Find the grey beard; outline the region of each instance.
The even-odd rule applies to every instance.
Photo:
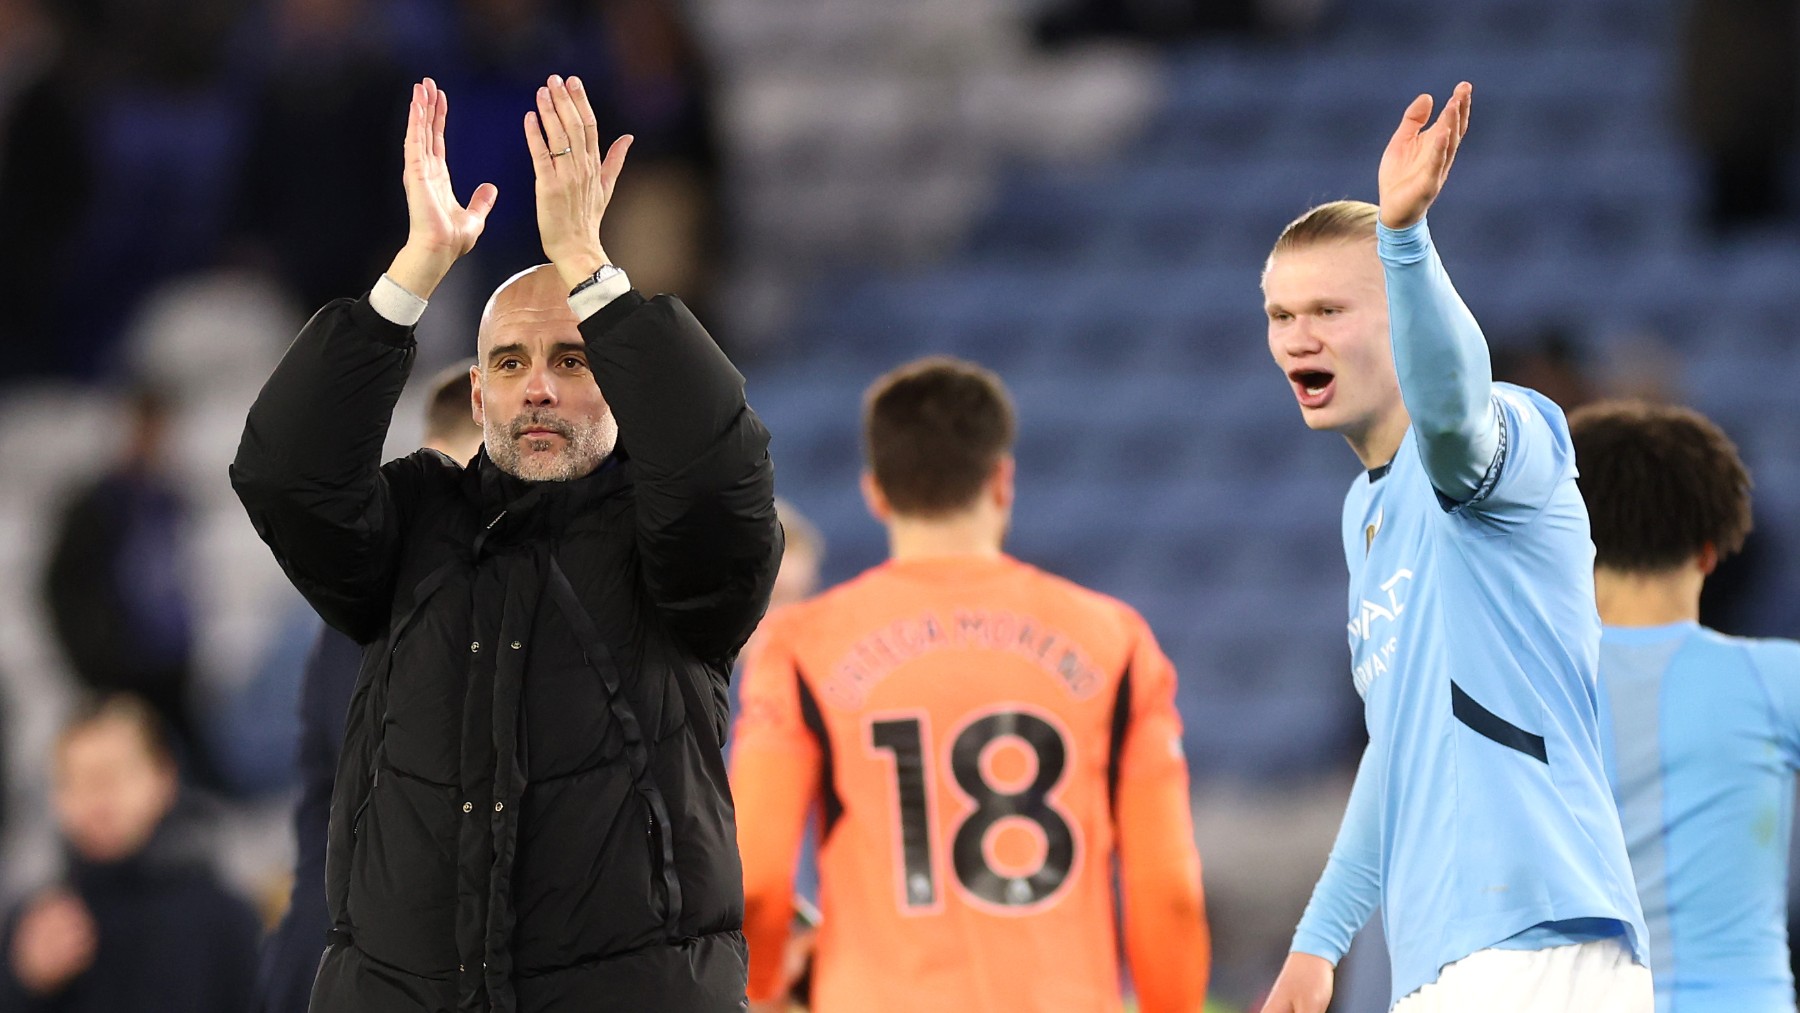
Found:
[[[569,481],[590,474],[615,448],[618,432],[617,421],[610,412],[585,424],[574,423],[545,410],[528,410],[503,423],[489,417],[484,423],[484,440],[489,456],[503,472],[528,481]],[[524,431],[532,428],[548,429],[560,435],[566,442],[561,452],[548,459],[536,457],[527,462],[521,446]]]

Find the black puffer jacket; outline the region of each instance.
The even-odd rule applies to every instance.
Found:
[[[745,982],[741,877],[730,798],[720,752],[730,662],[765,608],[780,552],[765,429],[743,399],[742,378],[679,301],[627,293],[581,324],[591,366],[620,424],[620,450],[595,473],[568,483],[527,483],[501,473],[483,453],[466,470],[427,450],[379,467],[384,434],[413,357],[411,331],[382,320],[365,299],[330,303],[303,330],[252,407],[231,478],[252,520],[296,585],[327,621],[366,645],[334,794],[326,878],[334,932],[312,996],[318,1013],[688,1011],[740,1010]]]

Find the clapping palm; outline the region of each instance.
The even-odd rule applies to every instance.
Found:
[[[1469,124],[1473,87],[1467,82],[1459,83],[1436,122],[1426,129],[1434,103],[1429,94],[1420,94],[1408,107],[1381,160],[1378,175],[1381,222],[1391,228],[1404,228],[1422,219],[1441,191]]]
[[[447,95],[429,77],[414,85],[405,140],[405,185],[410,221],[409,245],[434,252],[453,261],[469,252],[481,235],[497,197],[497,189],[491,182],[478,185],[466,207],[459,203],[454,194],[446,161],[444,131],[448,105]]]

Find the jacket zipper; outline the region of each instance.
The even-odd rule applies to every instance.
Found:
[[[361,821],[373,797],[373,793],[379,782],[380,749],[378,745],[373,758],[376,765],[371,773],[369,790],[353,814],[351,832],[354,840],[359,834]],[[397,654],[399,644],[397,639],[390,646],[389,672],[390,676],[394,658]],[[383,729],[378,726],[376,730],[377,735],[382,734]]]
[[[646,842],[648,846],[652,879],[651,888],[653,897],[660,897],[665,910],[668,903],[664,882],[665,872],[663,865],[663,855],[658,826],[654,810],[646,806]]]
[[[352,833],[353,839],[358,836],[362,819],[373,797],[374,792],[379,780],[379,768],[371,774],[370,788],[365,797],[354,812],[352,820]]]

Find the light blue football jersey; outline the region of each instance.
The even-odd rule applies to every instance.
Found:
[[[1501,447],[1475,496],[1458,506],[1437,493],[1424,470],[1414,432],[1409,430],[1390,466],[1359,476],[1344,502],[1343,539],[1350,574],[1348,639],[1371,740],[1340,837],[1295,939],[1295,948],[1337,960],[1379,896],[1391,956],[1394,1001],[1437,979],[1441,967],[1487,947],[1538,948],[1623,933],[1638,959],[1644,961],[1644,928],[1618,816],[1606,778],[1597,706],[1596,671],[1600,632],[1591,579],[1594,554],[1565,418],[1552,401],[1524,388],[1495,383],[1493,399],[1501,421]]]
[[[1664,626],[1604,629],[1600,662],[1602,731],[1611,747],[1606,758],[1646,919],[1659,1013],[1793,1013],[1796,1007],[1786,933],[1787,876],[1796,769],[1800,767],[1800,642],[1733,638],[1689,622]]]

